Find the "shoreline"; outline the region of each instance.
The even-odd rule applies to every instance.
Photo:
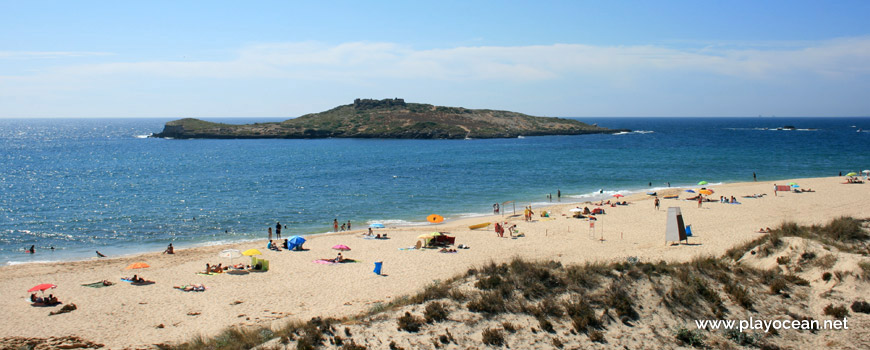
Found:
[[[686,261],[699,256],[720,256],[731,247],[759,237],[758,227],[774,227],[787,220],[802,224],[823,224],[839,216],[867,217],[866,208],[870,206],[870,184],[843,185],[840,176],[715,185],[716,194],[740,198],[742,205],[706,203],[699,209],[694,201],[662,200],[662,209],[655,211],[650,197],[640,192],[620,199],[630,202],[628,206],[604,207],[607,214],[598,216],[595,232],[590,231],[588,221],[570,218],[570,210],[577,203],[560,203],[545,208],[554,215],[542,219],[538,208],[533,222],[524,222],[521,216],[486,216],[460,219],[438,225],[379,229],[389,234],[390,240],[362,239],[358,230],[308,236],[304,251],[271,251],[264,248],[266,240],[178,249],[174,255],[150,252],[130,256],[39,264],[23,264],[0,267],[0,293],[11,297],[0,299],[0,306],[9,315],[0,322],[0,337],[18,336],[35,337],[75,335],[113,348],[140,347],[157,343],[186,341],[197,335],[211,336],[232,325],[260,325],[277,327],[291,320],[323,316],[341,317],[357,314],[405,295],[413,294],[436,280],[445,280],[491,261],[499,263],[517,257],[538,260],[554,260],[564,264],[621,261],[630,256],[645,261]],[[270,262],[269,272],[244,275],[196,275],[207,264],[247,262],[247,257],[230,260],[217,257],[221,249],[259,249]],[[50,291],[65,303],[75,303],[79,308],[68,314],[48,316],[55,308],[37,308],[24,301],[27,289],[43,282],[58,285]],[[684,219],[695,231],[689,245],[670,246],[663,240],[668,206],[681,206]],[[471,246],[451,255],[432,250],[410,250],[420,235],[443,230],[456,237],[456,243]],[[514,239],[496,237],[491,226],[484,230],[469,230],[468,225],[498,220],[516,224],[525,237]],[[312,262],[317,259],[332,258],[338,253],[330,247],[344,243],[353,249],[342,254],[361,263],[325,265]],[[773,182],[794,181],[817,192],[772,194]],[[135,286],[120,282],[120,278],[135,274],[157,282],[149,286]],[[171,287],[194,283],[205,284],[208,291],[187,294]],[[88,288],[81,285],[107,279],[117,284],[106,288]],[[142,270],[124,270],[128,264],[145,261],[152,267]],[[383,275],[372,274],[373,262],[383,261]],[[740,196],[767,192],[763,198],[745,199]]]
[[[632,195],[644,194],[649,191],[659,191],[671,189],[682,189],[690,187],[675,185],[671,187],[667,186],[618,190],[605,190],[602,195],[594,191],[586,193],[571,195],[564,195],[560,201],[511,200],[518,204],[518,213],[522,213],[522,209],[527,205],[532,205],[533,209],[542,209],[553,206],[593,202],[612,198],[612,194],[619,193],[627,196]],[[263,240],[263,238],[248,237],[235,240],[231,239],[218,239],[219,243],[199,242],[177,245],[178,242],[170,240],[161,243],[147,244],[159,250],[146,249],[148,250],[121,248],[124,253],[120,254],[111,254],[112,257],[127,257],[159,251],[171,242],[179,249],[186,249],[222,245],[232,245],[242,243],[248,243]],[[49,253],[65,255],[56,259],[50,259],[31,261],[6,260],[0,267],[33,264],[88,261],[96,258],[94,253],[82,254],[64,254],[63,249],[58,249]],[[384,219],[382,220],[369,220],[365,223],[385,222],[386,228],[395,228],[399,229],[432,226],[427,221],[411,221],[403,219]],[[445,217],[445,221],[440,225],[446,225],[461,220],[489,217],[495,215],[490,212],[470,212],[455,214],[459,216],[449,218]],[[330,231],[323,232],[294,234],[308,238],[316,236],[337,233]],[[87,248],[95,250],[118,249],[118,246],[104,246],[100,248]],[[705,186],[728,185],[727,181],[709,184]],[[45,254],[49,249],[40,247],[37,254]],[[85,248],[74,248],[78,251],[85,251]],[[19,252],[25,255],[23,247]],[[401,222],[398,224],[392,224],[388,222]]]

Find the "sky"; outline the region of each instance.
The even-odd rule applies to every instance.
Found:
[[[541,116],[870,116],[870,1],[450,1],[30,1],[0,0],[0,118],[255,117],[295,117],[350,103],[356,98],[403,98],[408,102],[514,111]]]

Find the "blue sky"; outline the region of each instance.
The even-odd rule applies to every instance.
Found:
[[[504,109],[545,116],[870,116],[870,23],[870,1],[764,1],[546,1],[538,3],[507,1],[359,1],[317,2],[159,1],[137,2],[115,1],[0,1],[0,117],[293,117],[349,103],[355,98],[403,97],[406,101],[475,108]]]

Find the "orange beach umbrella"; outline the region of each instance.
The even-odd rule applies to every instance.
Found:
[[[441,216],[436,214],[432,214],[427,217],[427,221],[428,221],[431,223],[439,223],[443,222],[444,218]]]
[[[136,269],[147,268],[151,266],[146,263],[142,262],[136,262],[138,263],[134,263],[126,267],[126,269]]]

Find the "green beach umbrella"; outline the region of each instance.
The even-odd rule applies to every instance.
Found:
[[[788,182],[788,185],[793,186],[798,185],[794,182],[790,182],[789,184]]]
[[[858,174],[855,172],[851,172],[845,175],[846,176],[855,176]]]
[[[706,181],[701,181],[697,184],[700,185],[705,185],[709,183]]]

